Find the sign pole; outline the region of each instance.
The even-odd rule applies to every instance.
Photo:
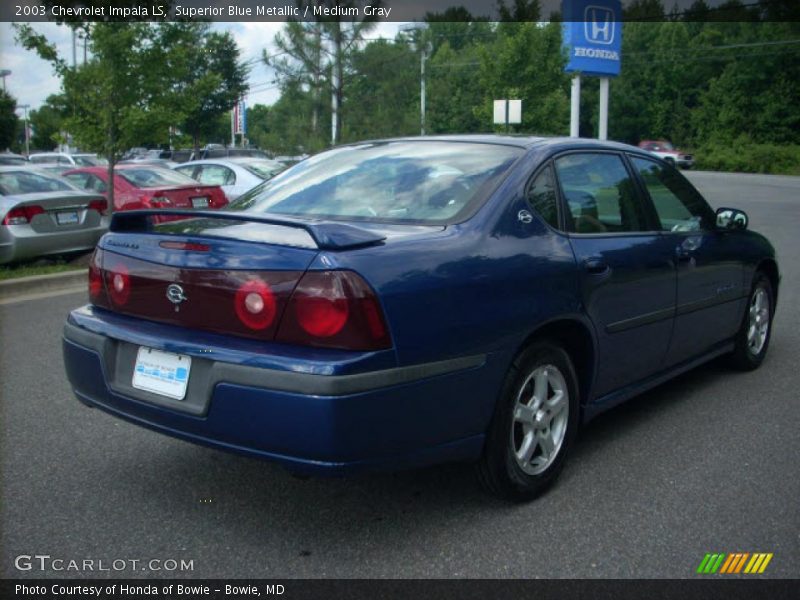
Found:
[[[609,97],[609,85],[610,81],[608,77],[601,77],[599,83],[599,116],[598,139],[601,140],[608,140],[608,119]]]
[[[570,136],[571,137],[579,138],[580,101],[581,80],[579,74],[575,74],[572,79],[571,96]]]

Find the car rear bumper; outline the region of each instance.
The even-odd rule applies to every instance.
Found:
[[[472,356],[402,368],[393,368],[343,375],[325,375],[298,370],[286,371],[217,360],[219,349],[208,349],[205,355],[191,351],[192,365],[186,399],[177,401],[131,387],[133,363],[141,340],[116,328],[114,338],[80,326],[75,312],[65,325],[63,344],[65,368],[75,394],[81,401],[148,428],[189,441],[221,449],[276,461],[294,470],[320,474],[344,474],[358,471],[409,468],[444,462],[471,460],[479,458],[496,394],[497,379],[486,372],[495,371],[490,355]],[[177,351],[166,343],[159,349]]]
[[[100,238],[108,230],[108,218],[103,218],[100,226],[89,228],[37,233],[29,225],[22,225],[0,226],[0,264],[42,256],[90,250],[94,248]]]

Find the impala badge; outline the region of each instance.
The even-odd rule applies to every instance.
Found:
[[[166,292],[166,296],[169,301],[175,306],[175,310],[177,313],[180,309],[180,304],[188,299],[185,295],[183,288],[177,284],[170,284],[167,288]]]

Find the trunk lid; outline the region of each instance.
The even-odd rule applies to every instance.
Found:
[[[100,213],[90,207],[90,203],[105,203],[105,197],[101,194],[91,194],[75,191],[52,191],[2,197],[3,205],[7,213],[16,209],[24,209],[34,207],[42,208],[42,212],[37,211],[35,215],[29,220],[29,225],[35,233],[49,233],[58,231],[96,227],[100,221]]]
[[[90,294],[93,304],[122,313],[164,323],[259,339],[274,339],[281,316],[295,287],[320,250],[320,246],[341,248],[379,242],[384,236],[340,224],[314,224],[241,213],[226,213],[219,211],[170,210],[123,211],[114,215],[109,233],[102,238],[90,266]],[[185,218],[167,223],[155,223],[165,215]],[[261,321],[242,313],[249,306],[256,316],[267,314]]]
[[[227,199],[219,186],[199,185],[169,186],[143,189],[150,198],[150,204],[185,209],[192,209],[221,208],[227,204]],[[170,202],[163,202],[164,198]]]

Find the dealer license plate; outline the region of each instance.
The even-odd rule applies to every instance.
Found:
[[[191,365],[191,357],[157,350],[145,347],[139,347],[132,382],[132,387],[176,399],[181,400],[185,397]]]

